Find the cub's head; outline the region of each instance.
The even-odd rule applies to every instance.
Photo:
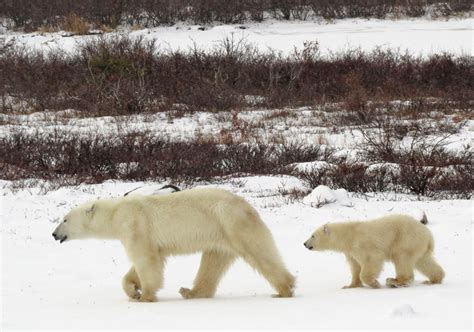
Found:
[[[61,243],[68,240],[96,237],[98,225],[95,217],[97,210],[97,202],[89,202],[73,209],[65,216],[59,226],[53,231],[53,238]]]
[[[331,244],[331,232],[330,227],[327,223],[325,225],[318,228],[304,244],[305,247],[310,250],[318,250],[316,251],[329,249],[329,248]]]

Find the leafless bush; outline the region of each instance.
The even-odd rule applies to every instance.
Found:
[[[404,158],[404,162],[400,162],[400,177],[399,182],[413,193],[425,196],[434,196],[442,192],[447,192],[451,191],[459,195],[470,196],[472,189],[472,152],[468,147],[462,152],[453,152],[435,144],[424,143],[410,150],[405,150],[400,153],[399,158]]]
[[[293,203],[293,202],[301,200],[311,192],[311,189],[307,188],[298,188],[294,187],[290,188],[286,188],[283,184],[278,189],[278,193],[285,198],[285,200],[289,203]]]
[[[365,141],[362,146],[371,162],[391,163],[399,165],[400,172],[396,174],[390,174],[389,182],[395,183],[407,190],[418,195],[433,196],[443,191],[454,191],[459,194],[470,195],[466,189],[473,183],[469,178],[472,171],[472,150],[468,146],[461,152],[449,150],[446,146],[450,137],[459,130],[461,124],[445,124],[433,123],[428,120],[418,121],[397,120],[392,117],[372,117],[372,126],[359,127]],[[452,184],[456,184],[457,189],[449,185],[449,178]],[[461,178],[465,183],[461,183]]]
[[[75,14],[69,14],[69,15],[65,17],[63,23],[60,25],[63,30],[71,32],[77,35],[83,35],[88,34],[91,28],[91,26],[87,21],[86,23],[85,19]]]
[[[134,40],[117,36],[116,38],[100,38],[84,43],[79,50],[80,68],[84,77],[87,89],[82,92],[86,94],[78,97],[87,103],[80,108],[96,110],[96,112],[102,114],[113,108],[119,114],[130,114],[148,111],[150,106],[154,104],[155,97],[148,90],[153,89],[153,85],[148,76],[149,71],[153,70],[155,61],[154,54],[155,48],[154,41],[144,41],[141,37]]]

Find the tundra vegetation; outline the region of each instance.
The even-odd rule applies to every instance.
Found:
[[[270,51],[259,51],[254,45],[229,37],[212,50],[163,51],[152,41],[124,36],[101,37],[85,40],[73,54],[54,49],[47,53],[14,46],[7,48],[0,58],[1,86],[1,112],[0,160],[2,179],[19,180],[34,178],[70,184],[79,182],[96,183],[109,179],[136,180],[168,179],[178,182],[209,181],[236,174],[291,174],[301,178],[312,188],[320,184],[361,193],[376,192],[412,193],[432,197],[470,197],[472,187],[472,148],[468,145],[452,149],[453,136],[459,138],[470,118],[473,99],[473,57],[469,55],[436,54],[428,56],[417,56],[392,50],[364,51],[357,49],[322,56],[317,42],[307,42],[304,48],[285,55]],[[201,127],[214,126],[211,131],[197,129],[187,138],[174,138],[160,130],[176,121],[192,119],[206,113],[212,123],[200,123]],[[114,130],[72,130],[71,120],[100,119],[115,125]],[[146,130],[129,126],[133,117],[156,119],[161,114],[167,119]],[[347,144],[353,152],[344,154],[339,145],[330,143],[332,135],[351,135],[357,138]],[[298,163],[325,162],[324,167],[298,168]],[[290,128],[301,128],[301,133],[293,135]],[[41,126],[34,125],[41,117]]]

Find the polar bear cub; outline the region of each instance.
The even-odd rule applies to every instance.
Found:
[[[352,282],[346,288],[362,287],[363,283],[373,288],[381,288],[377,279],[383,267],[384,261],[393,261],[396,271],[396,278],[386,278],[386,285],[390,287],[402,287],[407,286],[414,280],[414,268],[429,278],[426,284],[434,284],[441,283],[445,275],[443,270],[433,257],[434,241],[431,233],[427,227],[422,224],[427,222],[426,216],[420,222],[409,216],[403,215],[389,215],[377,219],[361,222],[350,222],[326,224],[315,231],[311,237],[304,244],[308,250],[331,250],[344,253],[351,269],[352,275]]]
[[[91,238],[116,239],[121,241],[133,266],[123,279],[123,289],[130,298],[144,302],[156,301],[155,293],[162,287],[165,262],[168,256],[203,252],[201,263],[192,289],[181,288],[180,293],[185,299],[212,297],[215,293],[220,279],[237,257],[241,257],[265,277],[281,297],[292,297],[295,279],[287,270],[280,256],[271,233],[253,207],[243,199],[227,191],[213,188],[196,188],[165,195],[154,195],[150,196],[132,195],[116,198],[99,200],[83,204],[69,212],[53,234],[54,238],[62,242],[77,239]]]

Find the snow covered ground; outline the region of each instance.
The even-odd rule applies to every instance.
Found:
[[[318,208],[299,202],[290,202],[278,193],[281,188],[300,188],[304,185],[297,179],[290,177],[250,177],[238,179],[219,185],[243,196],[256,207],[271,230],[288,267],[298,277],[296,297],[287,299],[271,298],[272,290],[265,280],[242,261],[237,262],[224,277],[215,299],[183,300],[178,293],[179,287],[191,285],[199,263],[199,255],[170,258],[165,273],[165,287],[159,294],[160,303],[143,303],[129,302],[121,289],[121,277],[128,270],[129,264],[120,243],[111,241],[73,241],[60,245],[50,235],[62,216],[73,206],[90,199],[118,196],[143,184],[112,182],[63,188],[43,194],[39,186],[12,192],[9,181],[0,182],[2,251],[2,295],[3,309],[2,328],[41,329],[124,328],[128,329],[157,328],[401,328],[471,329],[472,325],[472,201],[418,201],[409,196],[399,196],[363,198],[351,197],[352,206],[331,203]],[[309,252],[302,244],[317,226],[327,222],[376,217],[387,213],[404,212],[417,217],[425,210],[436,242],[435,254],[447,273],[444,285],[422,286],[423,277],[417,273],[413,287],[401,289],[340,289],[350,281],[350,272],[342,255],[334,253]],[[387,263],[379,281],[394,274],[393,266]]]
[[[160,303],[145,304],[128,301],[121,289],[121,278],[130,266],[119,242],[93,241],[56,243],[50,235],[62,216],[72,207],[87,200],[121,195],[143,184],[118,182],[67,187],[45,193],[40,185],[20,190],[12,190],[12,183],[0,180],[0,218],[2,272],[1,277],[2,328],[16,329],[155,328],[394,328],[456,328],[470,329],[472,325],[472,246],[473,202],[465,200],[420,201],[411,196],[386,194],[367,197],[345,197],[317,208],[311,197],[294,202],[280,194],[284,189],[301,188],[305,185],[295,177],[278,177],[234,178],[219,185],[245,197],[256,207],[271,230],[288,266],[298,279],[296,297],[288,299],[274,299],[269,284],[242,261],[237,261],[224,278],[215,299],[183,300],[178,293],[179,288],[191,286],[199,264],[199,255],[171,258],[167,264],[164,289],[159,292]],[[323,54],[357,46],[369,51],[377,46],[397,48],[424,55],[442,51],[473,54],[472,33],[474,18],[442,20],[343,20],[333,22],[267,22],[259,24],[208,27],[202,32],[195,26],[165,27],[135,31],[130,35],[154,38],[166,49],[186,49],[194,43],[203,48],[212,48],[226,37],[245,38],[263,50],[271,48],[287,53],[309,40],[318,40]],[[444,285],[422,286],[423,276],[417,275],[413,287],[401,289],[340,289],[350,281],[349,269],[341,254],[308,252],[302,245],[316,227],[326,222],[376,217],[386,213],[403,212],[418,217],[425,210],[436,242],[436,255],[447,274]],[[136,116],[125,118],[77,118],[72,110],[54,114],[1,115],[0,138],[24,130],[36,136],[47,131],[116,134],[134,130],[152,130],[173,140],[188,140],[200,135],[216,136],[222,129],[232,130],[229,114],[197,114],[175,118],[163,114]],[[308,143],[326,144],[351,153],[360,141],[360,135],[344,127],[334,131],[324,123],[324,112],[304,108],[292,111],[296,116],[268,118],[269,110],[240,112],[238,117],[250,123],[262,120],[265,125],[254,128],[257,135],[271,141],[273,136]],[[29,48],[73,50],[79,41],[89,37],[64,37],[59,34],[24,34],[8,32],[0,36],[0,41],[10,44],[13,40]],[[453,149],[474,142],[474,125],[471,119],[452,139]],[[393,265],[387,264],[380,281],[394,274]],[[298,167],[316,167],[313,162]]]
[[[252,142],[257,141],[261,143],[285,141],[283,142],[310,145],[316,144],[333,148],[339,151],[340,156],[348,156],[353,159],[357,159],[357,147],[364,142],[361,132],[352,126],[348,125],[333,126],[338,120],[334,111],[321,110],[317,108],[301,107],[272,110],[265,109],[253,110],[240,110],[235,117],[244,124],[247,137],[242,138],[238,131],[233,128],[233,115],[229,112],[222,112],[214,113],[202,112],[181,115],[177,118],[173,118],[173,111],[141,115],[124,116],[85,117],[75,117],[75,113],[70,110],[62,112],[37,112],[30,114],[0,114],[0,138],[20,133],[31,136],[60,134],[66,136],[70,134],[75,134],[85,137],[96,135],[103,137],[119,137],[129,133],[137,132],[146,133],[151,136],[168,139],[172,141],[194,141],[198,138],[211,140],[220,137],[223,133],[232,135],[235,142],[248,140]],[[459,132],[452,135],[445,141],[445,147],[452,150],[462,150],[467,146],[474,147],[474,119],[467,119]],[[311,170],[315,165],[311,163],[296,165],[299,171]],[[428,121],[450,121],[450,117],[446,115],[443,120],[437,119]],[[405,143],[410,144],[408,136]],[[281,116],[277,116],[281,112],[285,113]]]
[[[473,38],[473,31],[474,18],[462,18],[464,19],[434,20],[423,19],[385,20],[346,19],[342,20],[310,22],[294,22],[266,21],[262,23],[252,23],[241,25],[227,25],[205,26],[203,32],[201,26],[181,25],[140,30],[131,32],[130,36],[143,36],[147,39],[156,39],[163,50],[186,50],[194,45],[206,49],[213,48],[226,38],[234,36],[235,41],[244,38],[262,50],[272,49],[286,53],[292,52],[295,47],[302,48],[305,41],[319,41],[322,54],[326,54],[359,47],[364,50],[371,50],[377,47],[399,49],[403,51],[408,50],[412,53],[425,55],[447,51],[456,54],[473,54],[472,42]],[[71,37],[66,33],[35,33],[25,34],[8,32],[0,35],[0,42],[3,38],[6,45],[14,41],[31,49],[42,49],[46,51],[60,47],[69,51],[74,50],[79,41],[92,37],[88,36],[77,36]]]

